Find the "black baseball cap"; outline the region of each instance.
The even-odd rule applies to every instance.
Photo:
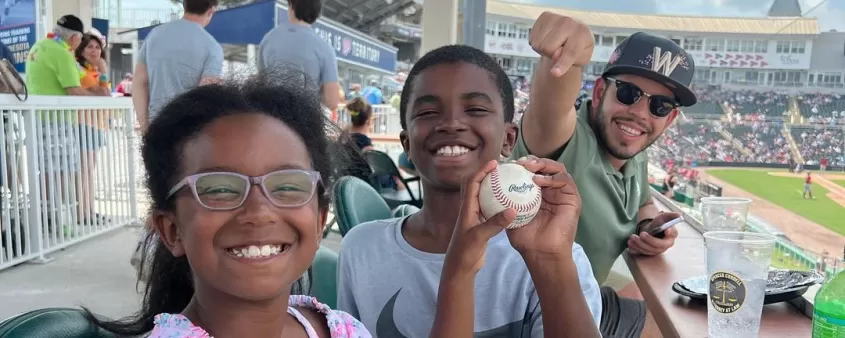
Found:
[[[679,104],[687,107],[696,104],[697,100],[696,95],[689,87],[692,81],[695,69],[694,60],[684,49],[671,40],[642,32],[638,32],[625,39],[619,44],[611,55],[602,76],[610,76],[622,74],[630,74],[644,77],[665,85],[673,92]]]
[[[57,25],[76,32],[83,33],[84,29],[84,25],[82,21],[77,17],[73,15],[65,15],[58,19]]]

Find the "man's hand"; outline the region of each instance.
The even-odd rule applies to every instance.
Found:
[[[556,63],[552,68],[552,75],[558,77],[566,73],[572,66],[583,67],[589,64],[594,48],[594,36],[588,26],[572,18],[544,11],[537,19],[530,32],[529,43],[534,50],[542,56],[552,60]]]
[[[649,234],[648,231],[658,227],[665,223],[682,216],[677,213],[668,212],[666,213],[661,213],[648,224],[639,229],[639,234],[634,234],[630,236],[627,243],[630,254],[638,254],[651,256],[658,255],[664,252],[674,245],[675,240],[678,236],[678,232],[675,227],[669,228],[663,232],[663,238],[659,238]]]

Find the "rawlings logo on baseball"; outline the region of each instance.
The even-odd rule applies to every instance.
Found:
[[[521,227],[533,220],[539,209],[541,202],[541,190],[537,188],[533,180],[534,174],[517,163],[503,163],[485,177],[481,184],[479,195],[480,211],[485,218],[489,218],[508,208],[514,209],[517,214],[515,220],[506,228],[513,229]]]
[[[512,184],[509,187],[508,191],[511,192],[523,193],[530,192],[534,186],[534,184],[530,184],[524,183],[522,185]]]

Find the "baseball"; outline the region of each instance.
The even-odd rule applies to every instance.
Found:
[[[518,163],[503,163],[485,177],[480,186],[479,199],[482,216],[488,219],[508,208],[513,208],[517,215],[507,229],[515,229],[523,226],[528,223],[535,217],[539,210],[541,202],[541,190],[533,181],[534,174]]]

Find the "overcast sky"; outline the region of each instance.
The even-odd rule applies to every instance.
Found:
[[[507,0],[509,1],[531,3],[560,7],[565,7],[590,10],[632,12],[630,13],[659,14],[697,15],[706,16],[765,16],[773,0],[627,0]],[[834,29],[845,32],[845,0],[799,0],[803,11],[807,17],[818,17],[823,31]],[[126,7],[145,8],[170,8],[173,4],[168,0],[122,0]]]

